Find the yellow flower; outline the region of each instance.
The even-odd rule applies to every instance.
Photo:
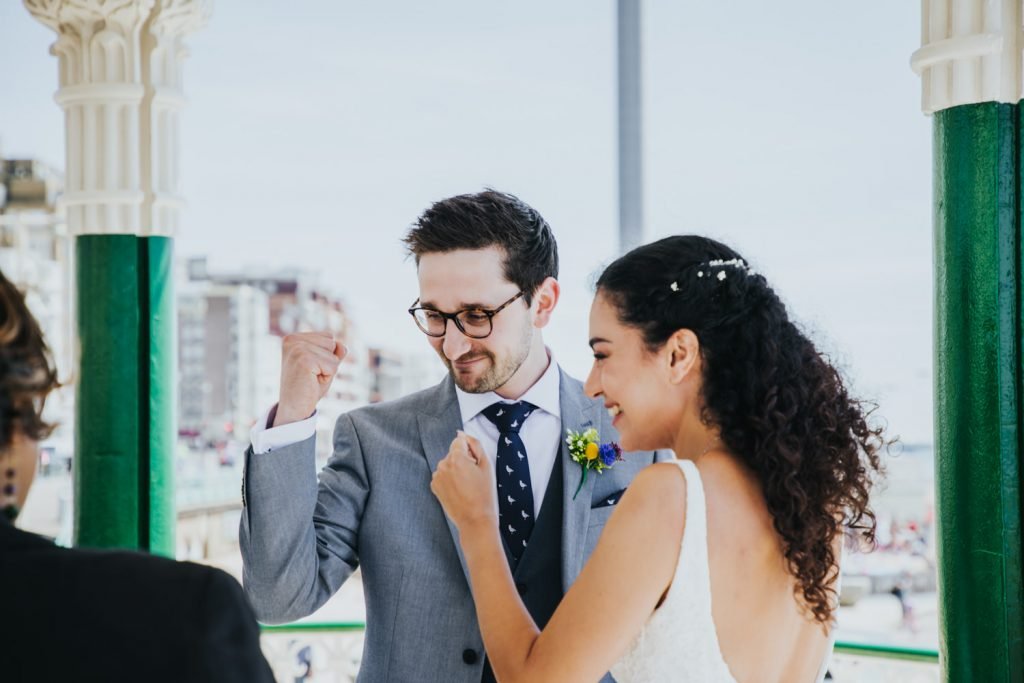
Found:
[[[587,460],[594,460],[598,457],[599,451],[599,447],[597,443],[592,442],[587,445],[586,450],[586,454]]]

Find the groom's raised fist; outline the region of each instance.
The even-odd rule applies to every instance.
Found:
[[[306,419],[315,411],[317,403],[327,392],[342,360],[347,353],[347,349],[330,335],[321,333],[297,333],[285,336],[282,345],[282,365],[279,403],[273,426],[278,426]]]

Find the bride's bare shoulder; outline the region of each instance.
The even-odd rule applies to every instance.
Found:
[[[665,461],[651,464],[639,472],[630,486],[630,490],[639,483],[638,488],[647,492],[651,495],[660,495],[670,497],[680,497],[685,502],[686,488],[686,481],[677,461]]]
[[[673,512],[681,513],[685,510],[686,500],[686,483],[685,478],[678,465],[673,462],[662,462],[649,465],[639,472],[630,485],[620,504],[624,509],[637,511],[641,515],[652,509],[660,513],[669,513],[669,519]]]

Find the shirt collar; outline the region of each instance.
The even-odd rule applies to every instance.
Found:
[[[457,386],[455,387],[463,424],[466,424],[477,416],[480,412],[494,403],[500,401],[510,403],[518,401],[526,401],[536,406],[540,409],[560,419],[560,375],[557,364],[550,350],[546,349],[549,361],[547,368],[540,378],[521,396],[515,400],[503,398],[493,391],[479,394],[465,392]]]

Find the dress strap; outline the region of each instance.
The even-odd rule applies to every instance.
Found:
[[[707,527],[705,493],[701,476],[693,460],[678,459],[674,461],[681,469],[686,480],[686,520],[684,536],[684,540],[689,539],[689,546],[703,550],[699,554],[707,558],[707,548],[706,543]]]

